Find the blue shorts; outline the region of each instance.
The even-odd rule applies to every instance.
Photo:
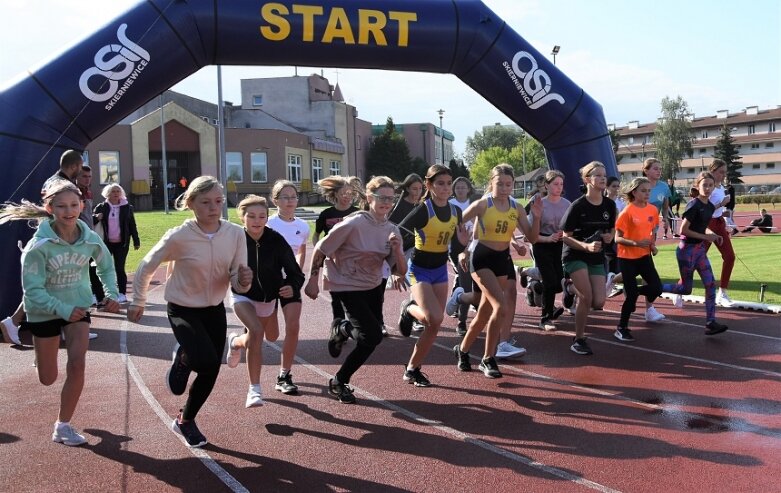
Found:
[[[410,261],[408,271],[409,279],[411,285],[417,283],[439,284],[448,282],[448,278],[447,263],[435,268],[424,268],[416,265]]]

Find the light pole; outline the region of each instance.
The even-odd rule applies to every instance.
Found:
[[[444,166],[444,134],[442,126],[443,124],[443,118],[444,110],[440,109],[436,112],[438,112],[440,123],[440,130],[441,152],[441,162]]]
[[[555,66],[556,64],[556,55],[559,53],[560,49],[560,45],[554,45],[554,46],[551,53],[553,56],[553,62]]]
[[[521,128],[522,150],[522,173],[523,181],[522,179],[523,190],[523,194],[524,200],[527,195],[525,175],[526,174],[525,157],[525,145],[526,135],[525,131]]]
[[[164,113],[164,100],[163,102],[164,90],[160,95],[160,118],[161,140],[161,160],[162,170],[161,168],[164,206],[164,213],[169,215],[169,205],[168,174],[166,154],[165,126]]]

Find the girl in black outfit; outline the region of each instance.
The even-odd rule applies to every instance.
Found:
[[[102,228],[104,242],[108,248],[114,260],[119,293],[118,301],[125,304],[128,300],[126,296],[127,278],[125,266],[131,238],[132,238],[135,251],[140,248],[140,241],[133,212],[133,208],[128,202],[124,189],[119,184],[113,183],[105,186],[101,194],[106,200],[97,205],[94,210],[96,220],[100,223],[98,227]]]
[[[262,344],[264,337],[270,341],[276,341],[279,335],[277,312],[277,299],[282,298],[291,298],[295,292],[300,292],[305,278],[292,251],[283,236],[266,226],[268,219],[268,205],[265,198],[254,195],[248,195],[237,206],[238,215],[245,227],[248,263],[254,274],[250,289],[245,293],[238,293],[232,289],[231,294],[234,311],[245,327],[244,334],[234,333],[228,338],[229,350],[226,363],[232,368],[237,366],[241,358],[241,349],[247,349],[247,365],[250,384],[245,405],[248,408],[263,405],[260,377],[262,362]]]
[[[423,179],[418,175],[414,173],[408,175],[400,185],[396,189],[396,194],[400,196],[395,205],[388,218],[391,223],[398,225],[414,208],[419,202],[423,192]],[[402,230],[403,248],[408,261],[411,255],[415,240],[415,235],[411,232]]]

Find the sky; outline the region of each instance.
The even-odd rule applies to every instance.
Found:
[[[629,121],[652,122],[659,116],[661,98],[682,96],[696,116],[715,115],[718,110],[737,112],[753,105],[765,110],[781,105],[781,0],[728,0],[483,0],[486,5],[542,54],[549,54],[554,44],[561,47],[556,59],[557,67],[602,105],[607,122],[624,127]],[[359,118],[382,125],[390,115],[396,123],[425,122],[439,125],[438,109],[444,109],[443,127],[455,135],[455,152],[463,153],[466,138],[487,125],[513,122],[454,75],[393,71],[298,67],[298,75],[321,73],[333,83],[338,82],[346,101],[357,108]],[[0,0],[0,15],[5,21],[0,33],[0,87],[84,39],[138,2],[134,0]],[[249,67],[223,66],[223,99],[240,104],[240,79],[295,75],[293,67]],[[216,67],[205,67],[173,87],[177,92],[217,103]],[[316,4],[316,0],[299,3]]]

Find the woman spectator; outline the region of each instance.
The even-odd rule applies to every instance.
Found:
[[[126,303],[127,275],[125,271],[126,261],[131,239],[135,250],[140,249],[140,242],[133,212],[133,207],[129,204],[124,190],[119,184],[111,183],[104,187],[101,194],[106,200],[95,207],[95,217],[103,231],[103,239],[114,260],[119,292],[119,303]]]

